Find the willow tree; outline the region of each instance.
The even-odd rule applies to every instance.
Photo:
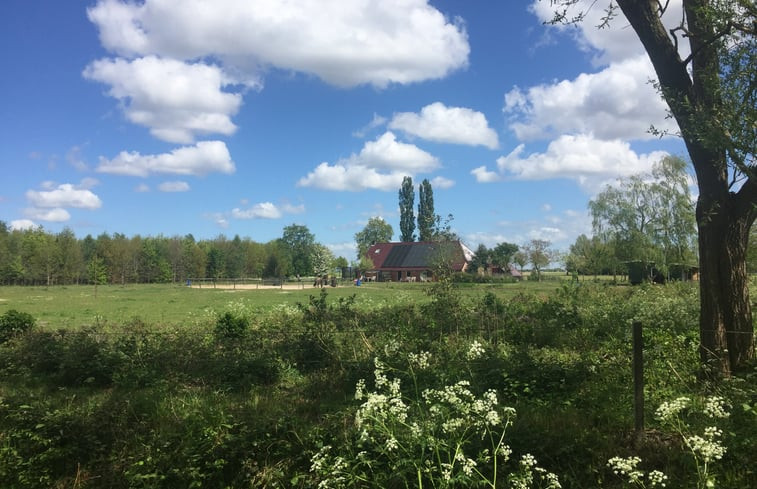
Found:
[[[699,192],[696,208],[700,263],[700,358],[710,373],[728,376],[754,358],[754,334],[748,290],[747,257],[749,230],[757,214],[757,183],[755,179],[755,149],[757,137],[757,97],[754,92],[757,85],[757,7],[752,0],[681,0],[680,4],[662,0],[605,0],[605,22],[610,22],[620,11],[638,36],[656,72],[659,90],[679,128],[697,177]],[[549,0],[556,11],[554,23],[579,22],[584,18],[583,6],[603,7],[601,3],[576,0]],[[660,19],[668,8],[681,8],[676,14],[681,23],[670,30]],[[684,56],[678,47],[688,42],[688,54]]]

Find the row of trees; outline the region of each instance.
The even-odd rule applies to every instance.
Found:
[[[41,228],[22,230],[11,230],[0,220],[0,284],[32,284],[43,285],[89,283],[147,283],[182,282],[190,278],[276,277],[323,275],[334,267],[349,266],[344,257],[335,258],[328,248],[317,242],[306,226],[295,224],[285,227],[281,237],[265,243],[260,243],[237,236],[229,239],[222,235],[210,240],[196,240],[191,234],[184,236],[128,237],[119,233],[90,236],[79,240],[68,227],[57,233],[50,233]]]

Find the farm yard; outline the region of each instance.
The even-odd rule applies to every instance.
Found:
[[[287,290],[233,290],[166,285],[98,286],[88,286],[0,288],[0,313],[7,331],[8,321],[24,322],[10,310],[27,312],[35,324],[24,332],[3,336],[0,352],[0,486],[9,488],[328,487],[403,487],[411,479],[420,487],[519,487],[518,482],[543,487],[624,487],[628,482],[614,472],[637,457],[646,484],[664,472],[668,487],[696,487],[704,479],[726,488],[754,487],[757,481],[753,458],[757,445],[757,370],[747,371],[729,381],[713,384],[698,382],[697,288],[691,284],[612,286],[608,282],[526,281],[512,284],[468,285],[397,283]],[[642,437],[635,429],[630,324],[636,320],[644,325],[645,425]],[[684,441],[697,436],[716,451],[708,454]],[[710,419],[705,413],[715,404],[730,416]]]

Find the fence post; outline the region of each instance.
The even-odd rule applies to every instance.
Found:
[[[641,444],[644,440],[644,382],[643,375],[644,371],[643,366],[643,346],[642,323],[636,320],[633,324],[633,365],[634,387],[634,404],[635,436],[637,444]]]

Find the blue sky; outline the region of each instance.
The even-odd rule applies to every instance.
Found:
[[[54,233],[68,226],[80,237],[108,233],[246,237],[263,243],[280,236],[285,225],[303,224],[337,255],[354,259],[354,236],[372,216],[383,216],[399,236],[398,191],[403,175],[432,181],[437,214],[454,216],[452,227],[470,247],[545,238],[564,251],[580,233],[591,233],[586,203],[607,184],[622,176],[646,171],[665,154],[684,154],[678,138],[658,139],[647,132],[650,125],[675,130],[649,80],[654,76],[640,45],[624,19],[616,19],[610,29],[596,30],[602,7],[594,6],[583,26],[567,28],[546,27],[550,2],[477,2],[406,0],[352,1],[145,0],[139,3],[114,0],[5,0],[0,35],[0,57],[5,74],[0,79],[0,219],[15,228],[40,225]]]

